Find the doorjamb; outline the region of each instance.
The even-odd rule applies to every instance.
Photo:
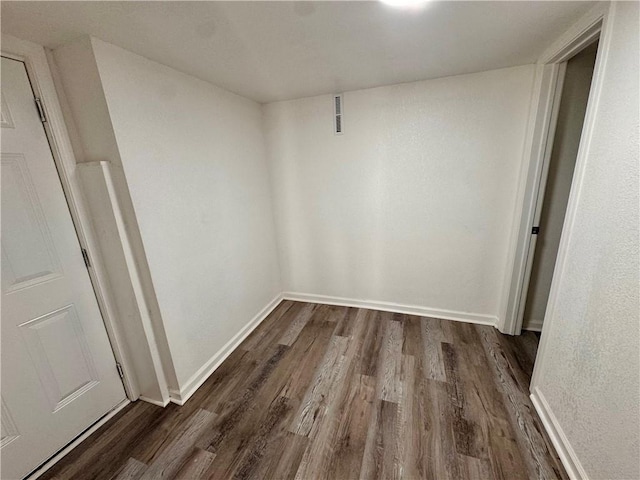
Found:
[[[501,306],[501,319],[500,332],[517,336],[521,332],[533,258],[532,254],[535,243],[531,230],[540,213],[538,207],[540,196],[544,194],[544,183],[553,142],[566,61],[599,37],[598,51],[583,129],[583,133],[578,151],[563,233],[557,257],[554,278],[564,256],[566,229],[568,225],[570,208],[574,208],[576,194],[584,168],[584,160],[594,119],[604,65],[605,47],[603,40],[608,9],[608,3],[598,3],[542,54],[537,63],[537,77],[529,124],[529,137],[526,142],[523,165],[519,184],[518,199],[510,248],[510,261]],[[554,286],[552,282],[548,305],[550,305]]]
[[[127,397],[132,401],[137,400],[140,394],[138,382],[126,349],[123,335],[116,320],[116,310],[108,288],[108,282],[102,259],[83,194],[76,168],[76,161],[63,115],[44,48],[40,45],[3,34],[2,39],[1,52],[3,56],[23,62],[26,67],[28,77],[35,95],[43,101],[47,121],[43,122],[54,160],[80,245],[87,251],[90,260],[89,275],[116,362],[120,363],[124,374],[123,383]]]

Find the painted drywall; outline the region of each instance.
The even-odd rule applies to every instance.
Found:
[[[259,104],[97,39],[92,39],[93,50],[147,260],[177,379],[177,390],[187,385],[192,376],[281,291],[266,159]]]
[[[599,62],[603,67],[600,89],[595,85],[595,123],[581,146],[576,173],[575,198],[570,198],[565,231],[561,243],[558,265],[552,287],[534,378],[533,386],[544,398],[588,478],[595,479],[640,479],[640,399],[639,242],[639,118],[640,38],[639,25],[640,5],[636,2],[620,2],[612,4],[601,43],[602,57]]]
[[[543,322],[563,225],[583,125],[597,50],[597,41],[568,61],[563,85],[556,129],[552,148],[540,222],[540,232],[537,240],[525,309],[523,327],[540,329]]]
[[[122,334],[125,339],[128,356],[141,396],[162,404],[168,395],[165,376],[173,371],[169,360],[158,371],[156,359],[161,355],[157,352],[167,344],[161,323],[156,317],[156,341],[150,345],[143,324],[144,308],[137,302],[132,280],[132,274],[126,264],[124,251],[109,202],[103,191],[94,184],[88,190],[85,183],[85,202],[91,213],[92,227],[97,234],[99,251],[92,253],[101,257],[109,287],[107,294],[113,297],[113,303]],[[120,157],[97,67],[90,38],[85,37],[57,49],[50,58],[52,70],[56,73],[54,78],[65,116],[65,123],[72,139],[76,161],[81,163],[105,160],[120,166]],[[140,244],[126,182],[121,174],[118,185],[123,212],[127,216],[129,236]],[[155,302],[154,295],[147,295],[148,303],[152,306]]]
[[[469,313],[483,320],[496,321],[514,205],[516,182],[521,160],[534,77],[534,66],[526,66],[344,93],[344,135],[333,134],[333,96],[322,96],[264,105],[263,109],[283,280],[284,291],[408,305],[444,310],[454,316]]]

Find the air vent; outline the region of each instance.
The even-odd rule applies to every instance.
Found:
[[[334,132],[337,136],[343,134],[343,98],[341,94],[337,94],[339,95],[334,95]]]

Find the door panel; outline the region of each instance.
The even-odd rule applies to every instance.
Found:
[[[0,428],[1,432],[0,447],[1,448],[18,438],[19,434],[18,430],[12,417],[5,404],[4,397],[1,400],[0,421],[1,419]]]
[[[24,156],[20,154],[2,154],[1,201],[4,206],[2,220],[2,258],[6,274],[2,275],[3,289],[7,293],[55,278],[62,275],[59,259],[51,239],[40,203],[27,169]]]
[[[1,179],[2,293],[1,315],[2,407],[1,478],[21,478],[45,461],[106,413],[126,398],[79,244],[42,123],[38,115],[24,63],[2,57]]]
[[[20,325],[23,337],[43,388],[49,400],[51,411],[55,412],[98,383],[97,375],[85,336],[78,318],[74,305],[70,305]]]

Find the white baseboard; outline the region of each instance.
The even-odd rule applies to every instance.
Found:
[[[283,299],[281,294],[279,294],[266,306],[244,327],[232,338],[186,382],[185,386],[178,391],[174,389],[169,389],[170,401],[179,405],[183,405],[207,379],[221,364],[242,342],[275,308]]]
[[[283,299],[313,303],[318,303],[361,308],[414,315],[449,320],[492,326],[496,327],[498,322],[497,316],[431,308],[420,306],[399,304],[395,303],[377,301],[353,299],[321,295],[290,292],[284,292],[282,295]]]
[[[131,403],[127,398],[113,408],[65,447],[29,475],[25,480],[34,480],[42,475],[87,438],[99,429],[124,408]]]
[[[169,398],[165,402],[153,399],[152,399],[143,395],[140,395],[138,399],[152,404],[158,406],[162,407],[166,407],[170,402]]]
[[[541,332],[542,330],[543,324],[543,320],[532,319],[528,321],[523,326],[523,330],[533,331],[537,332]]]
[[[547,433],[552,441],[557,453],[571,480],[588,480],[588,477],[577,456],[570,444],[557,419],[551,410],[545,398],[538,388],[534,387],[530,397]]]

